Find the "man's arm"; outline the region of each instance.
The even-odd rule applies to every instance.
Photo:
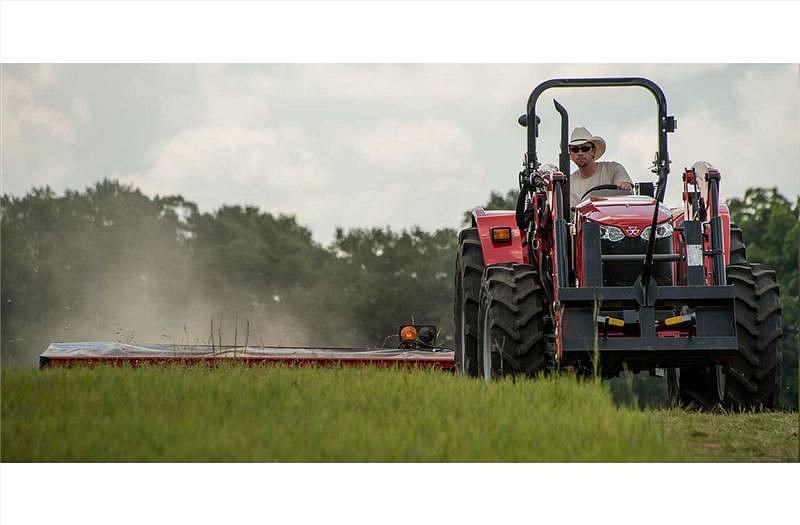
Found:
[[[619,163],[614,162],[615,168],[614,173],[613,182],[618,188],[631,191],[633,188],[633,184],[631,179],[624,167]]]

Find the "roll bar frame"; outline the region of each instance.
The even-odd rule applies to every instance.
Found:
[[[653,94],[656,100],[658,112],[658,152],[654,164],[654,172],[658,174],[658,187],[657,198],[659,202],[663,202],[670,163],[668,149],[667,133],[675,131],[676,123],[674,116],[668,116],[666,98],[660,87],[651,80],[640,77],[620,77],[616,78],[578,78],[552,79],[539,84],[531,93],[528,99],[526,111],[527,147],[525,162],[526,169],[532,172],[539,167],[536,146],[540,121],[535,114],[536,103],[543,92],[552,88],[597,87],[627,87],[632,86],[643,87]]]

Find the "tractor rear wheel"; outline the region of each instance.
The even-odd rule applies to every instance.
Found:
[[[536,269],[532,266],[521,264],[501,264],[487,267],[483,278],[480,297],[478,341],[478,358],[479,372],[485,380],[510,375],[533,375],[546,369],[548,363],[544,327],[544,316],[545,312],[544,291],[539,281]]]
[[[780,347],[782,333],[780,297],[775,271],[758,264],[732,264],[727,269],[727,283],[735,286],[735,308],[739,355],[731,362],[726,365],[726,388],[725,407],[733,410],[772,409],[778,406],[780,394],[782,357]]]
[[[455,269],[454,331],[455,335],[455,367],[457,373],[478,376],[477,353],[478,344],[477,340],[479,300],[481,281],[484,269],[484,262],[477,228],[463,229],[459,234],[459,241]]]

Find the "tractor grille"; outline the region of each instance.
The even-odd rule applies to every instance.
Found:
[[[643,262],[605,261],[603,265],[603,286],[631,286],[642,271]],[[601,240],[601,253],[608,255],[639,254],[645,255],[648,243],[639,237],[632,238],[626,237],[617,243],[606,240]],[[673,263],[669,262],[654,263],[652,275],[658,285],[672,285],[672,275]],[[672,254],[672,236],[656,240],[654,254]]]

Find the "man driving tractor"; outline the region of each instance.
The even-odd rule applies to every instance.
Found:
[[[578,127],[573,130],[570,138],[569,147],[570,160],[577,165],[579,169],[572,173],[570,179],[570,201],[574,207],[582,201],[582,197],[588,189],[601,185],[613,185],[622,190],[630,191],[633,187],[632,181],[625,169],[620,163],[612,161],[597,162],[605,152],[606,146],[604,139],[598,136],[594,136],[584,127]]]

